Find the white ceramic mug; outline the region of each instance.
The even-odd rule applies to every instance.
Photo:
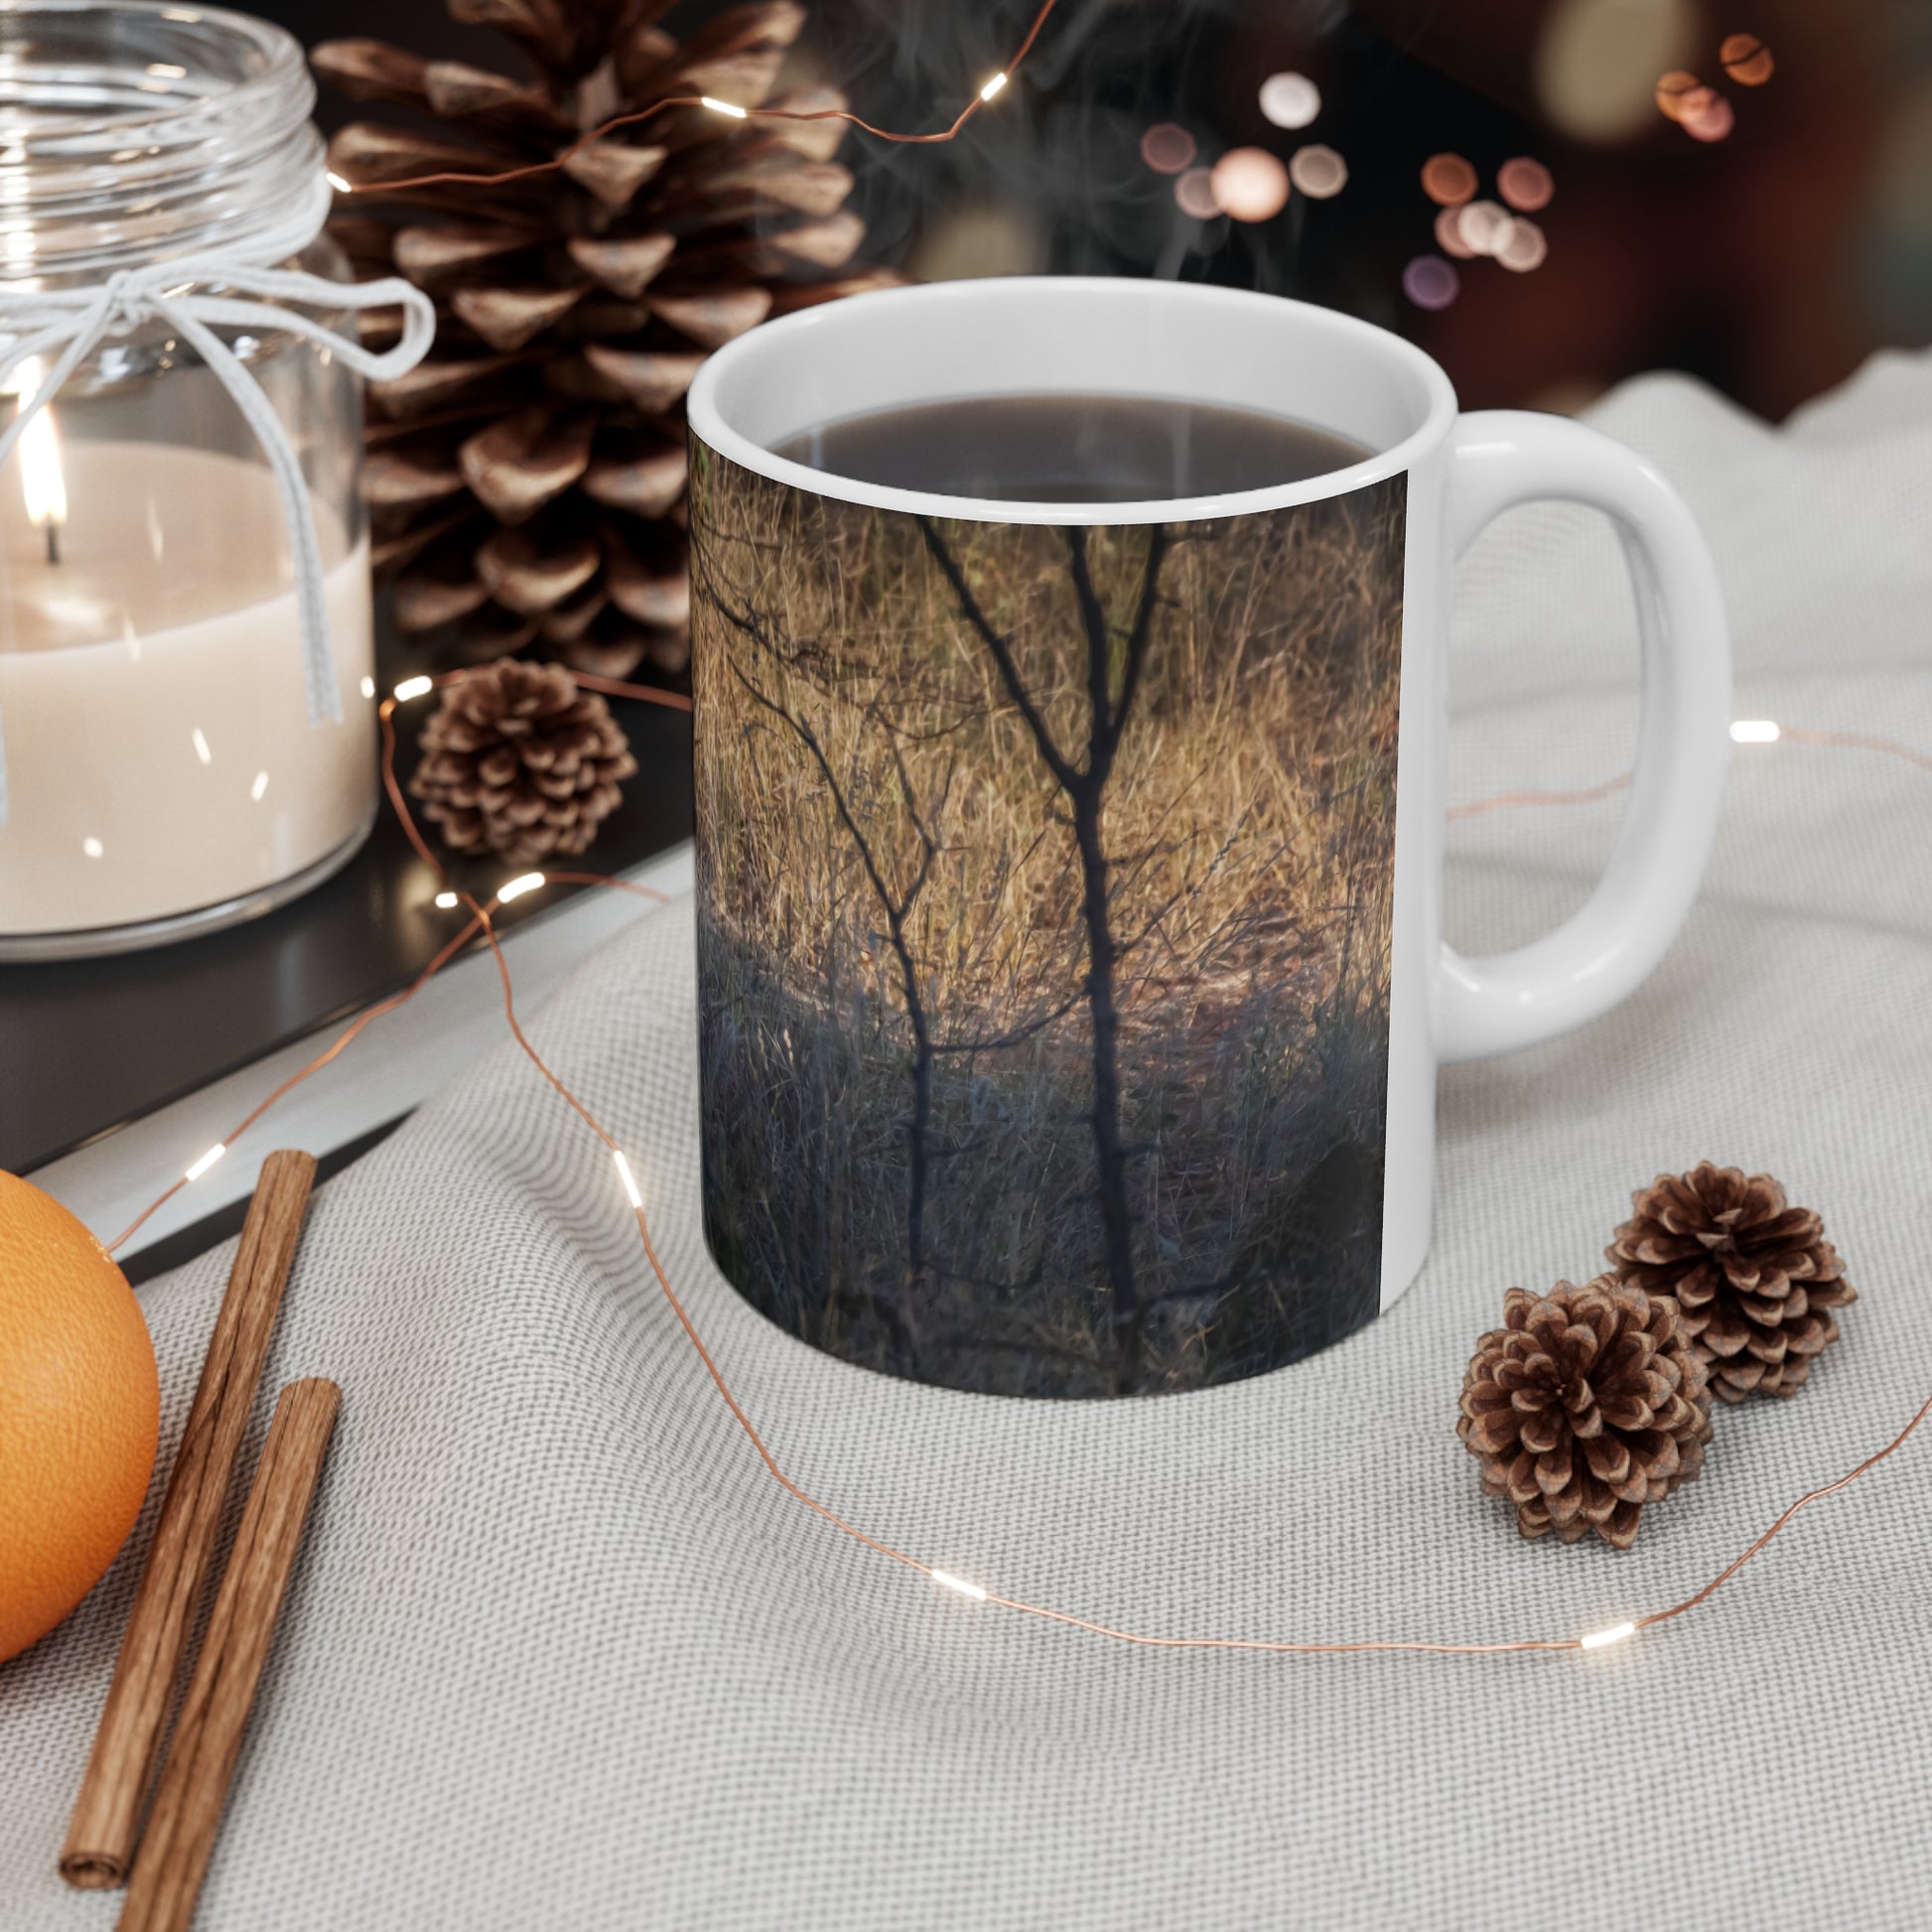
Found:
[[[1510,411],[1460,415],[1447,374],[1415,345],[1347,316],[1256,294],[1156,282],[1030,277],[862,294],[759,327],[712,356],[692,386],[694,619],[707,1232],[722,1269],[757,1305],[809,1341],[870,1365],[959,1387],[1094,1395],[1193,1386],[1273,1367],[1361,1325],[1414,1279],[1430,1239],[1437,1066],[1541,1041],[1605,1013],[1658,964],[1696,896],[1719,814],[1730,705],[1725,620],[1713,564],[1683,501],[1639,456],[1572,420]],[[1642,634],[1642,731],[1624,823],[1600,885],[1561,928],[1511,953],[1469,959],[1442,941],[1448,652],[1452,562],[1498,512],[1544,497],[1583,502],[1611,516],[1630,562]],[[1272,413],[1340,434],[1370,454],[1330,475],[1221,497],[1083,505],[968,499],[832,476],[771,453],[799,432],[854,415],[967,397],[1072,392],[1173,398]],[[1120,968],[1103,1012],[1095,961],[1173,909],[1131,902],[1158,801],[1176,894],[1226,897],[1201,945],[1214,970]],[[1264,688],[1240,630],[1264,592],[1293,598],[1315,556],[1366,616],[1311,669],[1308,625],[1269,645],[1292,661]],[[1080,893],[1080,747],[1123,709],[1099,898]],[[1021,854],[1050,875],[1028,910],[988,913]],[[1268,884],[1267,858],[1306,848],[1299,898]],[[969,963],[999,942],[1036,962],[998,981]],[[1325,738],[1292,722],[1318,673]],[[1084,607],[1058,580],[1090,565],[1101,595]],[[1317,930],[1317,886],[1356,909]],[[1083,644],[1077,611],[1107,603]],[[1131,635],[1138,585],[1153,616]],[[1321,1129],[1290,1149],[1289,1122]],[[1143,683],[1119,666],[1144,647]]]

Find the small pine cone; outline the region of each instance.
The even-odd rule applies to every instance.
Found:
[[[580,691],[573,676],[561,666],[504,660],[470,672],[444,689],[440,708],[422,729],[421,759],[408,785],[455,853],[488,851],[516,864],[535,864],[556,855],[581,855],[621,796],[619,782],[638,769],[624,736],[602,696]]]
[[[1662,1175],[1632,1197],[1635,1213],[1618,1230],[1606,1253],[1618,1279],[1679,1302],[1683,1321],[1711,1375],[1714,1395],[1735,1404],[1753,1391],[1788,1398],[1807,1381],[1812,1359],[1840,1333],[1831,1311],[1858,1299],[1816,1212],[1788,1206],[1782,1185],[1769,1174],[1749,1175],[1706,1162],[1685,1175]]]
[[[1514,1503],[1521,1536],[1534,1541],[1554,1530],[1561,1542],[1575,1542],[1591,1530],[1618,1550],[1635,1541],[1643,1505],[1662,1499],[1700,1473],[1711,1430],[1708,1382],[1673,1303],[1602,1277],[1580,1288],[1561,1281],[1543,1298],[1514,1287],[1505,1296],[1505,1326],[1482,1336],[1465,1375],[1456,1433],[1483,1464],[1482,1489]]]

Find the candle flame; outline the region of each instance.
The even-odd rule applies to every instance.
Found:
[[[68,520],[68,504],[58,428],[52,405],[43,406],[29,421],[18,445],[24,499],[30,523],[37,530],[58,531]],[[24,400],[40,391],[45,373],[39,357],[29,357],[17,369],[12,387],[15,395]]]

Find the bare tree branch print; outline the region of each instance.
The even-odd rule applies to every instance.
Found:
[[[1151,527],[1138,602],[1126,633],[1118,691],[1114,690],[1113,631],[1088,568],[1086,529],[1069,527],[1063,533],[1085,640],[1087,729],[1079,762],[1060,749],[1022,678],[1010,643],[991,623],[932,519],[917,518],[925,545],[943,572],[969,621],[991,652],[1008,694],[1028,726],[1039,756],[1066,798],[1080,864],[1087,964],[1085,987],[1092,1040],[1092,1124],[1097,1170],[1097,1197],[1107,1274],[1113,1299],[1114,1368],[1117,1390],[1128,1393],[1138,1382],[1141,1331],[1127,1176],[1128,1154],[1121,1127],[1119,1017],[1114,986],[1121,952],[1113,930],[1104,830],[1106,791],[1146,659],[1168,534],[1159,523]]]
[[[956,768],[948,762],[929,815],[921,810],[902,752],[896,742],[888,744],[906,813],[917,838],[918,857],[910,878],[900,884],[888,879],[885,865],[855,813],[832,762],[812,726],[793,708],[768,694],[737,657],[727,653],[723,660],[729,672],[758,708],[784,726],[810,755],[857,855],[887,928],[887,940],[897,964],[901,1002],[912,1038],[910,1104],[905,1123],[908,1174],[905,1220],[906,1282],[915,1285],[927,1266],[924,1229],[934,1046],[906,922],[930,877],[938,846],[935,828],[943,815]],[[772,652],[759,621],[753,613],[736,611],[707,579],[700,594],[730,627],[768,657]],[[876,722],[876,706],[866,714]]]

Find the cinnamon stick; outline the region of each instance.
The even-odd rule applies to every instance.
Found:
[[[263,1164],[127,1626],[103,1713],[61,1856],[61,1874],[72,1886],[101,1890],[125,1883],[175,1683],[208,1569],[233,1471],[271,1338],[316,1172],[316,1161],[304,1152],[278,1151]]]
[[[341,1389],[332,1380],[312,1379],[290,1384],[282,1390],[168,1756],[118,1924],[121,1932],[186,1932],[194,1913],[250,1714],[340,1407]]]

